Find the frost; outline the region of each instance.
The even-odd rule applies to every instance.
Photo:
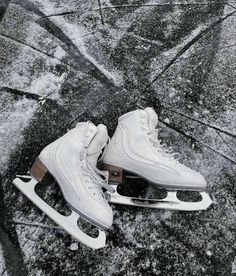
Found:
[[[170,119],[169,118],[165,118],[163,121],[168,124],[170,124]]]
[[[32,81],[30,87],[30,91],[33,93],[46,97],[53,99],[59,100],[60,98],[58,91],[59,91],[60,87],[64,80],[66,76],[66,73],[64,73],[59,77],[57,77],[53,74],[49,72],[47,73],[45,73],[40,76]]]
[[[175,92],[171,92],[169,95],[169,98],[173,98],[176,94]]]
[[[232,274],[236,273],[236,258],[235,256],[234,261],[232,264],[232,273],[231,271]]]
[[[58,45],[54,53],[54,55],[55,57],[61,60],[65,55],[66,54],[64,50],[59,46]]]
[[[215,26],[211,24],[234,9],[225,3],[225,11],[220,3],[214,11],[214,2],[176,1],[177,5],[172,5],[170,1],[127,1],[128,7],[114,8],[115,2],[125,5],[122,1],[100,1],[103,9],[99,10],[99,2],[70,0],[33,0],[11,3],[1,23],[1,37],[3,46],[0,74],[0,86],[14,88],[14,92],[1,90],[0,99],[0,172],[7,170],[9,162],[18,170],[18,161],[8,158],[17,149],[20,161],[26,157],[22,131],[27,130],[27,138],[30,144],[35,142],[39,148],[44,138],[44,125],[36,120],[45,114],[47,120],[56,131],[60,131],[63,122],[69,130],[73,119],[93,120],[107,124],[111,136],[116,126],[118,117],[123,113],[134,109],[153,105],[160,109],[159,119],[166,124],[160,124],[160,139],[179,153],[182,160],[186,165],[202,173],[206,179],[208,192],[215,203],[206,211],[191,213],[112,205],[115,223],[107,232],[107,246],[99,251],[94,251],[75,241],[28,200],[11,184],[15,172],[2,182],[4,202],[9,206],[9,224],[15,232],[13,238],[19,241],[23,261],[30,275],[47,275],[51,274],[80,275],[156,275],[200,275],[204,272],[224,274],[226,265],[230,270],[235,249],[235,221],[236,217],[234,191],[235,169],[235,100],[233,71],[235,51],[235,15]],[[45,186],[45,197],[54,208],[61,209],[60,192],[55,184]],[[148,189],[148,196],[155,198],[158,192],[153,187]],[[117,86],[115,91],[103,82],[104,78]],[[40,127],[33,130],[30,120],[34,116],[34,124]],[[198,37],[209,25],[210,29],[206,35]],[[35,99],[30,100],[20,96],[21,92]],[[214,267],[209,263],[214,253]],[[12,39],[3,36],[11,33]],[[44,98],[56,99],[55,103]],[[100,21],[102,12],[104,24]],[[62,105],[57,105],[61,97]]]
[[[210,251],[205,252],[208,254],[206,255],[210,257],[211,255],[212,257],[212,252]]]
[[[5,266],[4,258],[3,257],[3,253],[1,245],[0,246],[0,275],[4,276],[8,276],[9,275],[5,269],[6,269]]]
[[[70,250],[73,251],[77,251],[78,249],[78,243],[72,243],[70,246]]]
[[[11,102],[10,98],[6,98],[8,97],[3,95],[0,98],[2,101],[5,97],[4,105],[5,105],[3,110],[1,106],[0,120],[1,124],[0,125],[0,133],[1,137],[0,142],[0,169],[3,170],[7,164],[10,154],[14,149],[22,140],[21,134],[24,129],[28,124],[28,123],[31,118],[37,107],[37,102],[24,98],[16,102]]]

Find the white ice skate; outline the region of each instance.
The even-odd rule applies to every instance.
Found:
[[[177,161],[170,149],[166,149],[164,145],[160,143],[157,137],[157,131],[156,127],[158,122],[158,117],[154,110],[150,107],[143,110],[136,110],[123,115],[119,119],[117,128],[111,140],[103,160],[103,168],[109,171],[109,181],[116,190],[115,193],[108,195],[109,201],[113,203],[153,208],[181,210],[187,211],[207,209],[212,202],[209,196],[204,191],[206,187],[206,182],[201,174],[189,168]],[[167,189],[167,196],[163,199],[152,199],[140,198],[139,196],[131,197],[119,194],[119,185],[117,189],[117,184],[121,184],[126,182],[130,179],[134,180],[140,177],[157,187]],[[201,201],[194,202],[182,201],[177,198],[177,190],[192,191],[200,191]]]
[[[107,142],[108,138],[107,130],[104,125],[100,125],[96,126],[89,121],[84,123],[78,123],[76,127],[57,140],[46,147],[40,154],[31,169],[31,179],[28,183],[23,181],[17,177],[13,182],[26,196],[53,220],[79,241],[92,248],[100,248],[105,246],[106,236],[103,229],[107,229],[112,225],[113,219],[113,213],[103,193],[103,189],[113,193],[113,188],[107,182],[108,174],[97,169],[96,165],[98,157]],[[47,171],[53,176],[59,185],[65,199],[72,211],[71,216],[63,216],[50,206],[35,193],[35,185],[43,179]],[[77,222],[80,216],[81,216],[99,228],[99,235],[95,238],[86,234],[78,227]]]

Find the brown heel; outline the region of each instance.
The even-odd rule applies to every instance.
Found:
[[[122,184],[123,180],[123,175],[124,177],[123,170],[123,169],[119,167],[111,165],[105,164],[103,164],[103,170],[108,171],[109,173],[109,182],[114,182],[120,184]]]
[[[48,172],[47,167],[43,164],[39,158],[38,157],[31,168],[30,172],[33,177],[37,179],[37,181],[41,182],[47,173]]]

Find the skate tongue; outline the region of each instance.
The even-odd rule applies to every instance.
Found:
[[[148,125],[150,130],[154,130],[156,127],[158,123],[158,116],[154,110],[153,108],[149,107],[148,107],[144,109],[148,115]]]
[[[87,158],[90,164],[96,166],[98,157],[99,157],[101,151],[108,139],[109,138],[108,135],[106,126],[102,124],[99,124],[97,127],[97,131],[88,146],[88,152],[87,150],[88,155]]]

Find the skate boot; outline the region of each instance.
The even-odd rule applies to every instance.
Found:
[[[103,156],[104,169],[109,171],[109,182],[121,184],[125,182],[128,177],[145,179],[148,183],[152,183],[154,186],[168,190],[168,196],[161,200],[136,200],[136,205],[133,198],[123,197],[117,192],[110,196],[110,201],[116,203],[132,205],[183,210],[198,210],[207,208],[211,203],[209,196],[203,192],[206,188],[206,184],[205,180],[201,174],[180,163],[175,157],[175,154],[168,149],[158,140],[156,127],[158,123],[158,116],[152,108],[149,107],[143,110],[135,110],[124,115],[119,118],[117,128],[111,140],[105,155]],[[202,198],[201,202],[186,202],[180,201],[177,197],[176,190],[195,191],[199,191]]]
[[[108,179],[108,173],[98,170],[96,167],[98,157],[108,140],[108,136],[106,127],[100,124],[97,127],[89,121],[84,123],[78,123],[76,127],[43,149],[38,158],[35,162],[30,171],[32,179],[28,184],[16,178],[13,183],[30,199],[51,218],[60,225],[68,232],[80,241],[93,248],[99,248],[105,246],[105,235],[103,231],[99,230],[99,235],[96,239],[89,236],[79,229],[77,223],[79,215],[96,226],[100,229],[107,229],[112,225],[113,219],[113,213],[104,195],[103,189],[112,193],[113,189],[104,179]],[[53,176],[59,185],[65,199],[72,210],[71,216],[67,217],[61,215],[48,205],[34,192],[34,188],[37,183],[42,181],[47,172]]]

